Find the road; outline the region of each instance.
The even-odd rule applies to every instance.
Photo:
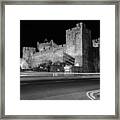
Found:
[[[99,90],[100,88],[100,80],[96,78],[97,79],[82,79],[78,80],[78,79],[69,80],[65,80],[47,81],[39,81],[35,82],[21,83],[20,90],[20,99],[23,100],[90,100],[90,98],[85,94],[89,91],[95,90]]]

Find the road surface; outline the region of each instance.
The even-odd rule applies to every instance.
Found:
[[[78,79],[69,80],[65,80],[47,81],[45,79],[44,83],[43,81],[31,82],[25,83],[21,83],[20,88],[20,99],[23,100],[89,100],[91,99],[87,96],[87,92],[90,91],[95,90],[99,90],[100,88],[100,80],[96,78],[97,79],[82,79],[78,80]]]

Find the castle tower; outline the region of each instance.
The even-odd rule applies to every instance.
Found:
[[[23,47],[23,57],[22,57],[28,64],[29,68],[31,68],[32,60],[33,55],[36,51],[36,49],[32,47]]]
[[[86,70],[89,70],[88,65],[89,67],[89,50],[91,46],[91,31],[87,29],[83,23],[80,23],[75,25],[77,26],[71,29],[66,30],[66,53],[71,56],[75,58],[75,65],[82,67],[83,67],[84,70],[85,68],[85,72],[89,72]]]
[[[32,47],[23,47],[23,57],[21,58],[25,58],[23,59],[28,60],[30,56],[32,56],[36,51],[36,49]]]
[[[75,27],[70,30],[71,29],[67,30],[66,31],[66,53],[70,55],[75,58],[75,64],[79,64],[79,66],[82,66],[82,23],[78,24],[77,23],[76,27]]]

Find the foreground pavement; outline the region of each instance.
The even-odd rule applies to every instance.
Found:
[[[44,75],[43,73],[41,77],[39,73],[37,73],[32,75],[27,73],[27,75],[21,76],[20,94],[20,99],[23,100],[91,100],[90,97],[88,97],[87,93],[90,91],[95,91],[100,90],[100,78],[99,74],[82,74],[76,75],[58,76],[42,76]],[[97,96],[97,100],[101,99],[96,95],[92,97],[96,97]],[[92,95],[94,95],[93,93]],[[96,100],[95,98],[94,100]]]

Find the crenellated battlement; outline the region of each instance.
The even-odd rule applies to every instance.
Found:
[[[82,32],[83,24],[81,23],[79,23],[75,25],[77,26],[70,29],[66,30],[66,44],[68,47],[72,45],[75,45],[76,39],[78,37],[82,34]],[[79,39],[80,38],[78,38],[78,39]]]

